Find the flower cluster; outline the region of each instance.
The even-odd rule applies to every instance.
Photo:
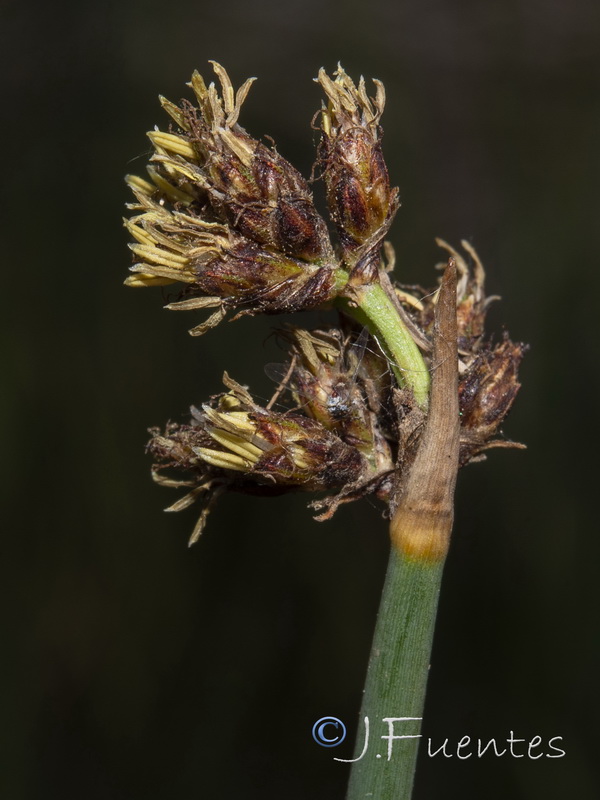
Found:
[[[154,459],[153,477],[162,485],[191,487],[189,493],[168,510],[181,510],[201,495],[205,507],[189,543],[196,540],[202,531],[208,511],[217,496],[226,489],[255,494],[273,494],[292,489],[312,492],[336,490],[338,494],[327,506],[333,509],[346,498],[379,491],[393,468],[390,449],[382,438],[379,459],[374,464],[369,457],[373,451],[373,443],[367,448],[365,439],[358,441],[341,422],[347,416],[350,430],[354,421],[367,415],[365,398],[357,391],[345,395],[345,408],[332,413],[329,408],[330,397],[325,393],[317,400],[318,387],[314,383],[312,397],[304,413],[275,411],[256,404],[247,390],[225,374],[223,379],[228,391],[200,409],[192,408],[190,423],[182,425],[170,423],[163,432],[153,428],[148,448]],[[307,367],[307,363],[290,371],[288,380],[298,387]],[[183,480],[166,477],[163,471],[172,468],[187,475]],[[337,362],[341,359],[340,351],[332,348]],[[304,339],[305,332],[295,331],[294,335]],[[345,376],[340,373],[340,384],[346,385]],[[321,363],[322,349],[319,355],[312,353]]]
[[[130,246],[136,258],[127,285],[140,286],[179,281],[187,285],[186,299],[169,305],[169,309],[217,308],[208,322],[192,330],[196,335],[219,322],[230,307],[244,313],[293,311],[318,307],[334,299],[341,281],[338,266],[325,221],[316,210],[307,181],[275,150],[253,139],[238,123],[239,112],[253,81],[249,80],[235,93],[225,70],[215,62],[214,67],[222,88],[220,96],[214,84],[207,86],[197,71],[190,81],[198,106],[183,100],[179,107],[161,97],[162,104],[177,126],[176,132],[151,131],[149,135],[155,151],[148,168],[150,181],[131,176],[127,179],[137,201],[129,207],[138,213],[124,223],[136,242]]]
[[[385,106],[385,91],[381,81],[375,81],[376,97],[370,100],[362,76],[357,87],[342,68],[338,67],[335,82],[321,68],[318,79],[328,98],[328,105],[322,109],[322,135],[319,158],[324,173],[329,211],[340,240],[343,267],[350,273],[350,279],[353,284],[369,283],[375,279],[380,268],[380,249],[399,205],[397,189],[391,189],[389,178],[380,143],[381,133],[379,123]]]
[[[173,122],[169,130],[148,133],[154,150],[145,178],[127,176],[135,201],[128,206],[134,214],[124,222],[133,239],[134,263],[125,284],[136,287],[179,283],[181,295],[166,307],[177,310],[212,309],[210,317],[190,331],[197,336],[220,322],[230,309],[238,314],[277,313],[336,306],[343,314],[338,325],[313,331],[290,327],[280,333],[288,348],[288,362],[270,368],[279,385],[266,408],[256,404],[247,390],[225,375],[226,392],[192,412],[189,422],[152,429],[148,449],[154,460],[154,480],[166,486],[188,486],[189,492],[169,509],[178,511],[200,497],[204,507],[191,541],[199,536],[214,500],[225,490],[269,494],[292,490],[330,493],[315,504],[321,519],[329,517],[340,504],[371,493],[393,505],[419,446],[428,408],[429,372],[434,370],[438,290],[416,292],[393,285],[388,275],[394,265],[393,249],[385,239],[399,205],[398,189],[392,188],[382,152],[380,122],[385,103],[384,85],[375,80],[375,97],[369,97],[363,78],[356,85],[339,66],[332,78],[322,69],[317,80],[327,98],[319,113],[321,134],[317,162],[337,243],[333,244],[327,224],[316,208],[308,182],[275,149],[252,138],[237,122],[253,78],[235,91],[224,68],[212,62],[221,90],[195,72],[190,84],[197,102],[160,100]],[[460,422],[460,465],[479,459],[490,446],[518,446],[501,438],[500,428],[519,390],[517,372],[525,347],[506,338],[495,344],[484,334],[485,315],[494,297],[485,297],[485,272],[475,249],[463,241],[466,257],[439,239],[458,275],[456,302]]]
[[[523,447],[499,437],[501,426],[512,406],[519,389],[518,370],[527,347],[520,343],[514,343],[506,335],[499,344],[485,336],[485,318],[490,304],[500,298],[485,295],[485,270],[476,250],[465,239],[460,243],[473,264],[472,269],[462,254],[443,240],[437,239],[437,244],[451,256],[457,265],[458,278],[457,289],[457,315],[460,425],[461,431],[460,465],[481,459],[483,451],[495,447]],[[433,327],[437,292],[425,292],[421,301],[402,291],[401,296],[419,329],[430,335]]]

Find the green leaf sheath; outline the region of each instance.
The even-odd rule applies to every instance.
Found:
[[[434,562],[414,561],[392,548],[373,642],[360,715],[360,722],[354,758],[358,758],[364,747],[364,717],[369,716],[370,733],[369,746],[363,758],[353,764],[346,800],[410,800],[419,743],[419,738],[393,740],[391,758],[388,762],[388,741],[379,737],[389,734],[388,724],[381,721],[385,718],[422,717],[438,599],[444,560]],[[394,722],[394,735],[419,735],[420,721]]]

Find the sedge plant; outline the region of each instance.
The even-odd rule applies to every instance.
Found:
[[[198,501],[201,510],[189,543],[196,542],[218,497],[229,490],[268,496],[288,491],[325,493],[311,504],[319,520],[329,519],[340,505],[374,494],[390,521],[390,557],[370,658],[360,718],[411,717],[416,737],[423,708],[439,590],[453,522],[454,488],[459,467],[481,459],[491,447],[520,447],[500,436],[500,429],[519,388],[517,372],[525,347],[505,337],[495,344],[485,333],[484,320],[492,298],[485,295],[485,270],[470,243],[462,242],[463,253],[438,240],[447,257],[439,284],[431,291],[408,290],[393,282],[394,252],[386,237],[399,206],[398,190],[391,185],[381,146],[381,118],[385,103],[384,86],[377,80],[371,97],[362,78],[356,85],[340,66],[331,77],[322,69],[316,79],[325,96],[318,117],[320,134],[315,173],[324,184],[329,222],[316,209],[309,183],[275,148],[251,137],[237,122],[253,78],[235,91],[225,69],[213,62],[220,88],[195,72],[191,80],[192,100],[159,100],[172,121],[168,129],[149,132],[153,150],[145,177],[127,176],[134,197],[126,223],[135,260],[125,284],[135,287],[173,284],[179,294],[167,309],[210,312],[189,333],[203,335],[229,315],[275,314],[330,308],[336,318],[316,331],[290,326],[279,333],[289,352],[272,399],[264,407],[255,402],[249,390],[224,373],[225,391],[191,412],[189,422],[151,429],[152,478],[161,485],[188,490],[167,510],[178,511]],[[409,800],[412,790],[418,739],[407,739],[390,760],[361,754],[362,742],[357,742],[347,799]]]

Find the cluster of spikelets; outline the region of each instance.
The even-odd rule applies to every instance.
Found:
[[[164,432],[154,428],[148,447],[160,469],[170,467],[196,477],[190,482],[167,479],[158,468],[153,474],[158,483],[191,487],[190,492],[168,510],[181,510],[202,494],[204,510],[195,528],[192,541],[200,534],[213,499],[226,489],[257,494],[277,494],[290,489],[336,492],[315,505],[322,520],[328,518],[339,504],[373,492],[383,499],[389,498],[394,467],[394,456],[391,442],[395,437],[393,424],[381,402],[391,391],[389,372],[381,356],[366,349],[366,340],[354,342],[336,329],[310,332],[292,327],[282,333],[290,345],[291,361],[283,366],[271,365],[273,377],[282,376],[278,389],[266,408],[256,404],[247,390],[225,375],[224,381],[227,391],[199,409],[192,408],[190,424],[169,424]],[[286,392],[293,408],[275,410],[276,401]]]
[[[252,138],[237,122],[252,79],[235,92],[223,67],[213,64],[222,91],[195,72],[190,83],[197,103],[160,101],[174,123],[168,133],[157,130],[148,133],[154,148],[146,178],[127,177],[135,198],[126,226],[133,239],[134,263],[126,283],[131,286],[180,284],[180,297],[166,307],[179,310],[213,309],[207,320],[190,330],[197,335],[218,324],[230,309],[240,314],[291,312],[330,307],[341,299],[351,310],[363,288],[378,282],[384,287],[431,369],[431,344],[437,293],[424,291],[422,299],[392,286],[386,274],[393,266],[393,249],[384,240],[399,205],[397,189],[391,187],[381,148],[380,120],[385,104],[384,86],[375,80],[375,98],[368,97],[363,78],[356,86],[340,67],[331,79],[322,69],[317,80],[325,92],[317,166],[325,185],[329,217],[338,239],[335,245],[304,178],[274,149]],[[310,332],[295,327],[282,334],[289,347],[289,360],[278,377],[279,387],[266,409],[255,404],[247,390],[225,375],[226,392],[192,413],[189,424],[169,424],[163,432],[153,428],[148,450],[154,456],[154,478],[163,485],[189,487],[189,492],[170,508],[178,511],[200,497],[204,508],[191,540],[198,538],[213,500],[225,490],[270,494],[295,489],[330,492],[329,497],[315,504],[324,519],[340,504],[370,493],[388,501],[397,493],[403,465],[411,463],[425,416],[408,388],[397,385],[376,340],[346,320],[336,327]],[[477,458],[487,447],[508,444],[496,436],[519,388],[517,372],[524,348],[507,340],[493,347],[484,339],[484,318],[491,299],[484,295],[484,271],[474,249],[463,243],[474,267],[442,241],[458,269],[457,307],[461,420],[461,464]],[[166,477],[164,469],[185,473],[185,478]]]
[[[307,182],[276,150],[250,137],[238,123],[239,111],[253,80],[247,80],[236,94],[224,69],[214,64],[221,86],[221,95],[195,71],[191,83],[198,105],[184,101],[178,106],[161,97],[161,103],[176,125],[176,132],[151,131],[149,135],[155,151],[148,169],[149,180],[129,175],[127,179],[137,201],[129,207],[138,212],[125,223],[135,242],[131,246],[136,258],[128,286],[142,286],[180,282],[185,284],[185,299],[169,308],[217,308],[208,322],[192,331],[199,334],[222,319],[228,309],[238,309],[243,313],[296,311],[325,305],[336,297],[348,280],[354,285],[370,280],[380,267],[380,247],[398,206],[397,190],[391,190],[381,150],[378,124],[384,105],[383,85],[377,83],[377,97],[371,102],[361,79],[358,89],[340,68],[334,82],[322,71],[319,77],[330,103],[322,112],[323,132],[319,157],[326,184],[328,206],[340,240],[340,251],[335,251],[325,221],[317,211]]]

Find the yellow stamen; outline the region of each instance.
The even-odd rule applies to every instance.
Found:
[[[147,135],[155,146],[163,149],[168,152],[175,153],[193,161],[198,161],[197,154],[192,145],[181,137],[174,134],[167,133],[160,131],[150,131]]]
[[[291,445],[289,449],[292,459],[296,467],[301,470],[308,470],[309,466],[308,462],[303,458],[304,453],[304,449]]]
[[[150,165],[147,169],[156,187],[171,199],[175,201],[179,201],[187,205],[191,204],[194,200],[193,196],[173,185],[169,182],[154,169]]]
[[[227,431],[221,430],[208,426],[206,430],[214,440],[223,446],[254,463],[262,456],[262,450],[241,437]]]
[[[136,288],[148,286],[155,286],[168,285],[174,283],[175,281],[169,278],[141,273],[129,276],[124,280],[124,285]]]
[[[188,258],[160,248],[141,244],[136,244],[130,243],[128,247],[137,255],[153,264],[165,265],[177,268],[184,267],[188,262]]]
[[[224,469],[230,469],[238,471],[247,472],[252,469],[252,463],[236,454],[198,447],[193,449],[194,453],[204,460],[207,463],[213,466]]]
[[[211,64],[221,83],[224,108],[225,114],[230,114],[234,109],[235,101],[234,90],[228,75],[224,68],[217,61],[210,61]]]
[[[163,96],[159,95],[159,100],[163,108],[182,129],[189,131],[189,126],[184,115],[182,110],[176,105]]]
[[[176,281],[193,283],[195,279],[194,274],[183,270],[184,269],[170,267],[166,265],[153,265],[146,263],[137,263],[130,267],[130,272],[157,276],[168,279],[172,282]]]
[[[250,146],[247,142],[238,138],[227,130],[220,131],[220,134],[222,139],[247,168],[251,165],[254,153],[254,148]]]
[[[149,196],[155,192],[155,188],[152,184],[136,175],[127,175],[124,180],[132,190],[137,190],[143,194]]]
[[[191,164],[179,162],[167,156],[159,155],[152,156],[153,161],[163,163],[166,169],[171,173],[179,173],[192,182],[203,186],[206,184],[206,180],[199,169],[194,170]]]
[[[150,246],[154,245],[154,241],[150,235],[142,228],[137,225],[131,220],[124,220],[124,224],[129,233],[135,238],[137,242]]]
[[[233,433],[240,433],[249,434],[253,436],[256,432],[256,425],[248,419],[248,415],[245,411],[242,415],[236,414],[234,415],[229,412],[220,412],[213,409],[210,406],[204,405],[203,410],[207,418],[214,425],[219,428],[224,428]]]
[[[200,106],[204,111],[208,94],[205,82],[201,74],[196,69],[192,75],[190,84],[195,94]]]

